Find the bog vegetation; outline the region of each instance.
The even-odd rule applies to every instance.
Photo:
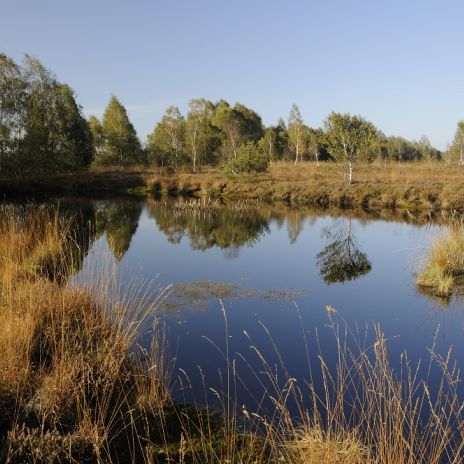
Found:
[[[120,295],[112,273],[82,285],[72,284],[69,277],[78,270],[87,251],[88,223],[47,208],[7,207],[0,208],[0,461],[9,463],[44,462],[251,463],[289,463],[304,464],[325,462],[330,464],[393,463],[460,463],[464,457],[464,424],[458,371],[449,352],[442,356],[431,347],[430,365],[423,369],[402,356],[402,369],[394,370],[389,364],[388,341],[377,326],[371,339],[361,340],[344,325],[335,308],[328,306],[328,324],[332,328],[338,352],[337,365],[328,365],[322,352],[310,369],[314,377],[296,380],[288,373],[285,365],[270,365],[249,336],[250,352],[239,356],[250,365],[260,364],[255,374],[263,388],[255,407],[238,404],[234,394],[236,386],[242,380],[236,368],[238,355],[228,352],[227,315],[223,307],[225,338],[223,391],[214,390],[215,404],[178,404],[171,399],[171,382],[175,378],[187,389],[190,381],[182,372],[175,372],[156,315],[159,299],[131,291],[129,296]],[[142,349],[136,341],[149,330],[152,336],[151,349]],[[260,408],[266,402],[273,405],[272,410]],[[205,378],[204,391],[209,391],[209,379]]]
[[[426,257],[423,269],[417,274],[417,284],[426,290],[440,297],[449,298],[455,288],[462,290],[462,285],[464,281],[464,225],[462,221],[456,221],[450,223],[449,227],[445,233],[434,242]]]
[[[16,63],[10,58],[0,53],[0,178],[34,176],[55,172],[79,171],[90,166],[116,166],[122,168],[134,165],[162,166],[171,170],[188,169],[194,172],[205,166],[218,166],[230,176],[243,172],[258,172],[266,169],[270,161],[285,160],[298,164],[304,160],[322,161],[337,160],[345,163],[349,182],[353,177],[353,167],[355,162],[436,160],[464,164],[464,121],[458,123],[455,138],[448,151],[443,153],[432,147],[426,135],[415,141],[409,141],[401,137],[386,135],[363,117],[349,114],[330,113],[320,129],[305,124],[297,105],[292,105],[287,122],[280,118],[276,125],[266,127],[257,112],[240,103],[232,105],[223,100],[215,103],[202,98],[190,100],[187,116],[176,107],[169,106],[144,143],[140,142],[124,107],[113,95],[100,122],[94,115],[86,120],[71,88],[61,82],[36,59],[26,55],[22,64]]]
[[[329,304],[327,311],[339,355],[335,366],[328,366],[321,352],[318,365],[309,368],[321,378],[296,380],[288,374],[285,365],[270,366],[250,338],[251,353],[261,365],[256,375],[263,387],[262,402],[273,404],[273,411],[239,405],[233,395],[240,378],[226,344],[224,391],[215,391],[216,405],[175,403],[172,399],[173,378],[187,387],[190,381],[174,370],[156,314],[164,293],[119,295],[116,276],[110,273],[78,286],[69,278],[79,269],[88,250],[90,236],[105,232],[116,261],[120,259],[128,248],[142,209],[125,204],[122,211],[99,209],[94,231],[87,222],[46,208],[1,206],[0,216],[0,462],[68,462],[293,463],[298,464],[323,463],[461,463],[464,458],[464,421],[459,372],[449,352],[441,357],[432,346],[428,371],[436,373],[431,383],[421,366],[414,367],[404,354],[399,372],[390,366],[387,340],[378,326],[371,344],[361,344]],[[385,134],[362,116],[332,112],[320,129],[306,125],[296,104],[292,105],[288,118],[266,128],[257,112],[240,103],[214,102],[201,98],[191,100],[186,116],[177,107],[169,107],[146,140],[141,143],[122,103],[112,95],[101,121],[93,115],[86,120],[72,90],[36,59],[26,55],[21,64],[0,53],[0,178],[29,179],[46,175],[112,167],[125,171],[133,166],[164,168],[167,189],[193,188],[185,171],[215,173],[205,180],[204,192],[253,195],[322,206],[350,204],[357,201],[365,207],[387,206],[411,208],[424,203],[462,210],[462,193],[452,185],[436,181],[437,163],[442,162],[441,175],[460,183],[460,175],[449,171],[446,164],[464,165],[464,121],[458,122],[454,141],[445,153],[433,148],[426,136],[414,141]],[[219,214],[203,219],[201,231],[194,215],[179,209],[175,218],[156,208],[149,212],[172,241],[186,233],[199,250],[215,245],[227,248],[252,242],[267,230],[266,218],[258,215],[244,222],[244,213],[222,222]],[[418,284],[446,297],[464,276],[464,234],[462,226],[456,226],[432,248],[423,271],[418,276]],[[326,283],[341,282],[370,272],[371,264],[356,244],[349,228],[331,236],[317,258]],[[377,169],[356,169],[356,163],[374,162],[435,161],[426,168],[402,168],[386,177]],[[368,177],[377,188],[384,181],[383,192],[353,188],[350,197],[344,187],[358,176]],[[261,181],[272,186],[260,191],[253,177],[227,186],[222,178],[268,171]],[[332,167],[315,171],[314,167],[332,160],[344,163],[346,174],[342,181]],[[150,349],[143,348],[136,342],[148,332],[153,336]],[[330,180],[331,189],[318,187],[319,180]],[[173,188],[169,175],[182,172]],[[311,167],[300,169],[300,162],[313,160]],[[431,185],[417,187],[416,176]],[[400,175],[399,188],[389,186]]]

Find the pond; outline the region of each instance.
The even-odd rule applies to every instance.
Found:
[[[224,386],[227,369],[226,357],[232,362],[240,380],[233,387],[239,405],[261,401],[264,375],[257,349],[273,372],[284,372],[301,382],[310,376],[309,362],[319,364],[318,353],[330,366],[338,360],[333,321],[341,327],[348,326],[366,346],[373,342],[373,325],[378,324],[388,340],[389,355],[394,366],[404,349],[412,361],[428,359],[428,350],[435,341],[438,350],[444,353],[452,345],[458,362],[462,362],[464,317],[463,302],[456,298],[447,301],[434,299],[418,290],[415,283],[415,274],[432,239],[441,233],[441,226],[428,223],[419,225],[398,220],[382,220],[363,213],[360,217],[258,205],[235,204],[230,206],[201,201],[111,199],[107,200],[65,200],[65,208],[79,210],[92,225],[92,240],[75,281],[90,279],[102,263],[116,268],[122,288],[132,286],[140,277],[158,287],[171,286],[158,314],[165,323],[170,355],[176,360],[173,369],[173,394],[178,401],[202,400]],[[149,344],[150,332],[140,343]],[[202,376],[207,379],[207,389],[203,386]]]

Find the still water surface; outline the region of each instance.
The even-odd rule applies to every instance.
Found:
[[[464,318],[463,302],[455,299],[448,302],[434,300],[416,290],[414,272],[419,268],[423,254],[433,238],[442,232],[438,225],[422,225],[365,218],[361,219],[268,207],[216,206],[202,209],[167,201],[99,200],[79,203],[78,207],[88,209],[95,220],[95,238],[84,260],[82,269],[76,279],[85,279],[98,262],[111,260],[118,270],[123,286],[139,275],[159,286],[174,284],[171,296],[160,315],[166,324],[171,354],[175,357],[174,390],[178,399],[201,398],[202,386],[198,366],[206,375],[209,386],[220,388],[220,373],[224,374],[225,360],[218,350],[225,351],[227,339],[230,360],[235,359],[238,370],[251,392],[238,385],[237,392],[239,404],[252,402],[252,395],[260,396],[258,381],[260,366],[250,346],[257,346],[272,367],[280,363],[269,338],[268,331],[279,350],[290,375],[300,380],[308,378],[307,344],[311,361],[317,363],[317,353],[321,352],[330,365],[336,361],[336,348],[326,308],[329,304],[336,308],[334,319],[364,333],[364,327],[378,323],[389,340],[389,353],[394,364],[404,349],[413,361],[428,358],[427,353],[438,327],[438,348],[443,352],[453,345],[458,362],[462,362]],[[186,393],[181,387],[183,375],[179,369],[186,371],[194,389]],[[227,318],[227,333],[220,300],[221,295]],[[246,358],[252,367],[252,372],[242,358]]]

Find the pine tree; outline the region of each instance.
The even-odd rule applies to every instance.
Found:
[[[103,147],[102,154],[98,162],[100,165],[119,165],[120,167],[139,163],[143,162],[143,154],[140,143],[135,130],[129,119],[126,111],[124,107],[115,96],[112,96],[103,116],[102,128],[103,136]]]

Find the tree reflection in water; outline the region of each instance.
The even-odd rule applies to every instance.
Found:
[[[351,218],[350,217],[346,228],[345,224],[334,233],[330,231],[325,232],[329,242],[325,248],[317,255],[317,262],[320,268],[321,275],[327,284],[342,283],[346,281],[354,280],[370,272],[372,268],[372,266],[365,253],[361,252],[358,247],[357,242],[352,230]]]
[[[216,207],[208,209],[195,208],[177,208],[173,205],[165,205],[153,203],[148,206],[148,213],[150,217],[154,218],[159,230],[165,234],[171,243],[179,243],[184,236],[189,238],[191,248],[195,250],[206,250],[213,247],[217,247],[223,250],[226,258],[231,259],[238,257],[240,248],[244,246],[252,246],[265,234],[269,233],[269,218],[257,209],[253,208],[249,209],[239,208]]]
[[[106,236],[108,245],[116,261],[120,261],[129,248],[133,236],[137,229],[143,205],[140,201],[128,200],[121,200],[117,201],[98,201],[96,207],[96,226],[97,238],[106,233]]]

